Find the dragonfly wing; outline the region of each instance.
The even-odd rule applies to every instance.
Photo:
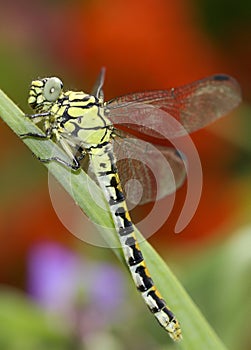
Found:
[[[188,132],[193,132],[207,125],[217,119],[223,116],[239,105],[241,101],[241,91],[238,82],[232,77],[225,75],[214,75],[183,86],[166,90],[148,91],[125,95],[114,99],[105,104],[105,110],[107,115],[115,125],[128,128],[127,133],[132,129],[144,134],[159,138],[174,137],[181,136]],[[175,119],[178,123],[171,120]]]
[[[184,160],[178,152],[173,148],[162,147],[160,146],[156,147],[146,142],[139,139],[122,139],[118,138],[113,141],[114,150],[117,160],[118,171],[121,181],[122,186],[126,194],[126,199],[133,204],[144,204],[161,198],[176,191],[176,189],[182,185],[186,177],[186,168]]]

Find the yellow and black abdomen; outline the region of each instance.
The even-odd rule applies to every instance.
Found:
[[[133,279],[138,290],[141,294],[146,304],[150,310],[155,316],[160,325],[167,331],[172,339],[176,341],[182,339],[180,325],[155,286],[153,281],[147,268],[135,234],[134,226],[131,220],[125,200],[119,177],[117,170],[115,156],[110,142],[99,148],[92,148],[91,153],[92,167],[102,190],[110,207],[111,212],[114,223],[123,251],[125,259],[131,273]]]

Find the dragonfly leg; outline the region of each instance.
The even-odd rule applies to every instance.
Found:
[[[52,135],[48,135],[36,133],[29,132],[29,133],[20,134],[19,136],[22,138],[31,137],[37,138],[40,139],[49,139],[51,136]]]
[[[36,156],[36,158],[40,161],[44,163],[48,163],[52,161],[54,161],[67,167],[73,169],[71,170],[78,170],[80,168],[80,164],[78,159],[74,157],[73,159],[73,163],[70,163],[64,160],[59,157],[55,156],[47,158],[43,158]]]
[[[33,119],[39,118],[42,117],[50,116],[50,112],[42,112],[44,113],[29,114],[25,114],[25,118],[26,117],[32,120]]]

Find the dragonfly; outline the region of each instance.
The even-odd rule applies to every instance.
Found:
[[[176,190],[183,182],[186,176],[186,172],[184,162],[178,151],[170,147],[160,146],[155,150],[142,147],[137,143],[132,141],[138,137],[148,136],[155,143],[168,137],[175,138],[200,129],[234,109],[241,102],[241,92],[238,82],[233,78],[227,75],[221,74],[211,76],[180,87],[163,90],[148,91],[128,94],[105,102],[103,88],[105,73],[106,69],[102,68],[91,94],[80,91],[64,91],[62,81],[56,77],[52,77],[33,80],[29,92],[28,103],[35,113],[26,116],[35,123],[41,123],[42,133],[25,133],[21,137],[33,137],[39,139],[52,139],[58,142],[70,161],[63,159],[56,155],[48,158],[37,158],[43,162],[55,161],[75,171],[81,168],[81,160],[88,158],[88,164],[109,206],[112,218],[123,252],[125,260],[137,289],[142,296],[144,301],[159,323],[174,341],[179,341],[182,337],[180,323],[159,292],[150,274],[135,234],[135,227],[131,219],[126,201],[124,187],[128,178],[138,178],[145,187],[138,204],[147,203],[156,199],[156,191],[154,187],[154,177],[145,164],[133,159],[136,153],[138,158],[151,158],[158,174],[163,177],[161,189],[158,199]],[[170,164],[175,181],[170,184],[168,180],[164,179],[158,157],[159,149]],[[123,161],[116,161],[123,154]]]

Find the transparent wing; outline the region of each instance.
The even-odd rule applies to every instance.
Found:
[[[236,107],[241,101],[241,92],[239,84],[234,78],[226,75],[214,75],[180,87],[167,90],[148,91],[125,95],[111,100],[105,104],[105,110],[106,114],[114,124],[118,128],[122,127],[127,132],[133,130],[154,137],[161,138],[182,136],[187,132],[192,132],[205,126],[226,114]]]
[[[122,186],[126,194],[127,201],[128,201],[134,204],[144,204],[161,198],[176,191],[176,189],[182,185],[186,177],[186,172],[184,159],[181,156],[174,148],[160,147],[161,146],[156,147],[139,139],[126,139],[117,138],[113,143],[115,155],[116,154],[118,171],[121,181]]]
[[[183,183],[186,177],[186,160],[184,156],[173,148],[153,145],[142,140],[133,138],[120,138],[118,137],[113,140],[113,149],[117,162],[116,162],[121,183],[127,202],[139,205],[158,200],[176,191]],[[98,184],[96,176],[93,172],[89,158],[87,153],[81,162],[81,166],[86,173]]]

